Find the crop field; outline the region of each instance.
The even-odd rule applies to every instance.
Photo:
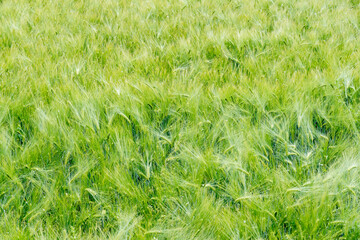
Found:
[[[360,9],[359,0],[144,0],[0,0],[0,239],[205,239],[360,239]]]

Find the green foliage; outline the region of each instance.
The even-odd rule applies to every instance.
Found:
[[[0,239],[360,239],[360,179],[359,152],[360,104],[359,1],[260,0],[256,1],[185,0],[181,1],[152,0],[146,1],[105,0],[53,1],[0,0]]]

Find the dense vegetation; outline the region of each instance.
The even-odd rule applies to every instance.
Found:
[[[0,0],[0,239],[294,239],[360,239],[360,170],[359,166],[360,92],[360,9],[358,0],[243,1],[235,0],[131,0],[66,0],[62,1],[20,0]]]

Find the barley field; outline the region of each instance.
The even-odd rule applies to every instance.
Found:
[[[360,0],[178,0],[0,0],[0,239],[210,239],[360,239]]]

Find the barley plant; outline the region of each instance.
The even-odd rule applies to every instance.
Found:
[[[247,0],[0,0],[0,239],[277,239],[360,239],[360,0]]]

